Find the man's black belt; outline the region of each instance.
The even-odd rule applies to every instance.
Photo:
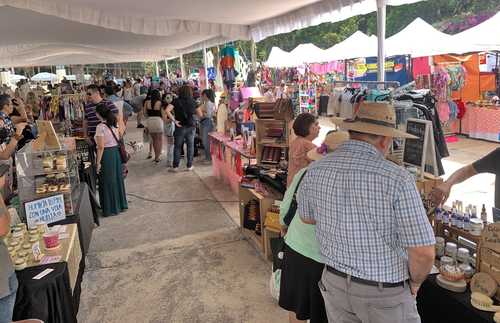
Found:
[[[381,283],[373,281],[363,279],[352,276],[342,272],[335,269],[334,268],[327,265],[326,267],[328,271],[334,274],[343,278],[347,278],[350,276],[350,281],[365,285],[378,287],[380,286],[384,288],[403,287],[405,282],[391,283]]]

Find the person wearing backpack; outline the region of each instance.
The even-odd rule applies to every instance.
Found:
[[[301,221],[300,216],[296,216],[297,207],[296,194],[302,180],[308,169],[303,168],[296,173],[285,194],[283,201],[280,206],[280,223],[285,234],[284,252],[281,275],[279,305],[289,312],[289,322],[299,322],[308,320],[312,323],[319,323],[328,322],[323,298],[318,285],[324,268],[320,254],[319,244],[316,238],[314,225],[307,224]],[[332,152],[336,147],[349,139],[348,132],[330,132],[326,137],[323,145],[318,148],[314,148],[307,153],[307,159],[314,161],[321,159],[328,153]]]

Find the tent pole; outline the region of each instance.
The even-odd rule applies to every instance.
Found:
[[[159,77],[159,68],[158,63],[159,62],[155,61],[155,76],[158,77]]]
[[[169,77],[170,71],[169,73],[168,59],[165,58],[164,62],[165,61],[166,70],[165,72],[166,74],[166,78],[169,79]]]
[[[184,61],[183,56],[181,53],[179,57],[180,61],[181,77],[184,81],[186,79],[186,75],[184,65]]]
[[[208,89],[209,87],[208,76],[207,59],[207,53],[206,48],[207,47],[203,46],[203,61],[205,76],[205,89]]]
[[[251,40],[251,57],[252,69],[255,71],[257,67],[257,51],[256,44],[254,40]]]
[[[385,82],[385,47],[386,25],[386,0],[377,0],[377,25],[378,47],[378,63],[377,67],[378,71],[378,81]]]

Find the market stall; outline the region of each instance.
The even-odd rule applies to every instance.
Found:
[[[467,105],[467,110],[461,124],[461,133],[468,135],[470,138],[486,140],[496,142],[500,142],[500,106],[491,104],[474,104],[472,103]]]

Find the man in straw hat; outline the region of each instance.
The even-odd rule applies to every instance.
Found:
[[[375,323],[398,322],[421,322],[416,307],[415,297],[421,284],[430,272],[434,259],[435,238],[413,178],[406,170],[385,159],[394,138],[414,138],[410,134],[396,129],[396,120],[394,107],[386,103],[371,103],[363,102],[350,120],[335,118],[331,120],[342,129],[349,132],[351,139],[337,148],[334,153],[311,165],[303,179],[298,194],[298,212],[304,222],[314,224],[322,258],[326,265],[320,284],[329,320],[333,322],[368,322]]]

